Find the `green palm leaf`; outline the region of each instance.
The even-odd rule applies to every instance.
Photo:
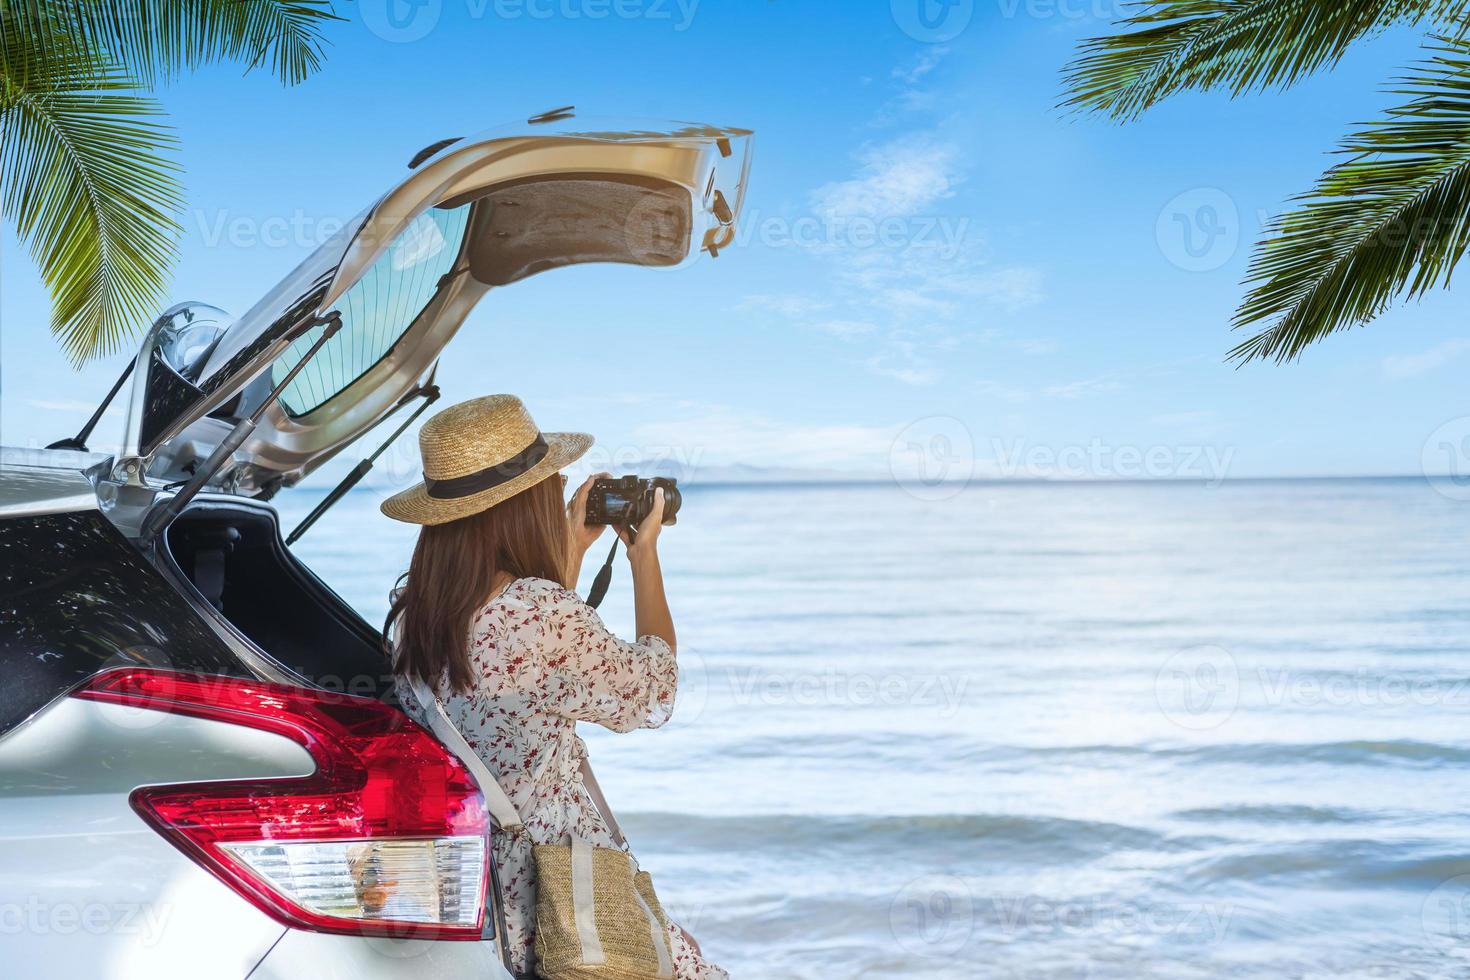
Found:
[[[65,0],[57,5],[71,30],[89,50],[117,61],[148,87],[213,61],[228,60],[243,62],[248,71],[266,63],[284,84],[297,84],[321,67],[324,45],[321,29],[327,21],[337,20],[329,0],[130,0],[126,2],[97,2],[93,0]]]
[[[1450,19],[1466,7],[1466,0],[1146,0],[1140,12],[1119,22],[1120,33],[1083,42],[1078,58],[1065,70],[1064,82],[1069,95],[1064,104],[1086,111],[1097,111],[1119,119],[1131,119],[1166,98],[1183,90],[1225,88],[1233,95],[1275,86],[1286,86],[1319,69],[1336,64],[1353,42],[1395,24]]]
[[[1267,323],[1271,325],[1235,348],[1230,355],[1237,360],[1294,358],[1309,344],[1329,334],[1371,320],[1400,295],[1415,299],[1434,287],[1449,285],[1453,269],[1470,245],[1470,39],[1438,37],[1435,57],[1407,78],[1395,92],[1410,100],[1347,138],[1340,151],[1350,158],[1327,171],[1297,209],[1272,222],[1254,257],[1246,281],[1254,285],[1235,316],[1236,328]]]
[[[321,66],[324,23],[335,19],[328,0],[0,0],[0,212],[13,221],[53,297],[52,329],[75,363],[113,350],[138,327],[150,321],[166,286],[178,229],[174,217],[181,204],[176,167],[166,155],[176,144],[170,130],[159,121],[160,108],[140,90],[212,61],[235,60],[251,70],[264,65],[285,84],[298,83]]]
[[[165,285],[177,228],[172,216],[180,204],[174,167],[162,154],[174,144],[170,132],[156,120],[161,111],[120,68],[101,69],[87,56],[53,35],[44,60],[6,23],[0,23],[5,72],[0,90],[0,212],[13,221],[19,238],[29,249],[53,298],[52,329],[74,363],[115,350],[121,340],[149,317]]]
[[[31,49],[44,57],[60,38],[59,50],[87,57],[100,66],[122,66],[147,87],[177,78],[181,74],[218,60],[244,62],[247,72],[265,64],[284,84],[297,84],[321,67],[325,42],[321,32],[326,23],[337,19],[328,0],[0,0],[0,16],[13,22],[15,32],[29,39]]]

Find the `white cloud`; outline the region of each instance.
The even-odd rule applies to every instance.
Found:
[[[1215,422],[1218,418],[1218,413],[1210,410],[1202,410],[1160,414],[1153,416],[1151,420],[1156,424],[1171,426],[1195,426]]]
[[[912,341],[904,339],[889,339],[881,349],[866,360],[867,367],[874,373],[913,386],[924,386],[932,384],[938,379],[939,373],[928,356]]]
[[[89,415],[96,410],[96,405],[77,400],[65,399],[50,400],[40,399],[30,399],[26,404],[30,407],[38,410],[71,413],[79,413]]]
[[[1065,384],[1049,386],[1043,389],[1043,393],[1046,397],[1064,400],[1075,400],[1098,393],[1120,390],[1124,386],[1117,381],[1105,378],[1095,378]]]
[[[969,161],[960,144],[942,125],[921,128],[861,147],[856,156],[852,175],[817,187],[809,194],[810,215],[782,224],[783,238],[826,262],[831,272],[830,302],[804,297],[751,297],[741,305],[776,313],[836,339],[869,346],[861,363],[873,374],[911,386],[937,383],[956,332],[974,337],[990,327],[981,321],[986,311],[1016,312],[1042,301],[1043,282],[1036,268],[995,265],[958,191],[964,185]],[[890,73],[909,109],[921,95],[917,86],[933,74],[947,52],[942,48],[928,49]],[[1025,353],[1051,352],[1045,342],[1032,341]]]
[[[913,85],[934,70],[949,52],[949,48],[942,46],[933,46],[923,51],[906,67],[902,66],[894,68],[891,73],[892,77],[907,85]]]
[[[927,134],[916,134],[863,150],[859,157],[859,173],[851,179],[825,184],[812,193],[817,212],[830,221],[861,217],[878,219],[912,217],[953,195],[955,187],[962,181],[957,147]]]
[[[1416,354],[1405,354],[1386,357],[1381,364],[1384,372],[1390,379],[1401,380],[1429,373],[1456,359],[1470,349],[1470,339],[1453,339],[1441,343],[1429,349]]]
[[[746,312],[768,312],[791,318],[803,317],[829,309],[830,303],[806,296],[790,294],[753,294],[745,298],[738,304],[737,309]]]
[[[1016,403],[1029,400],[1031,393],[1023,388],[986,379],[975,382],[975,387],[981,394],[1004,401]]]
[[[871,323],[857,320],[833,319],[815,323],[813,328],[822,333],[844,340],[857,340],[871,336],[877,332],[877,327]]]
[[[1031,356],[1040,356],[1055,353],[1060,349],[1060,345],[1055,340],[1043,338],[1021,338],[1013,342],[1014,347],[1022,353]]]
[[[649,447],[677,447],[679,456],[715,465],[737,462],[766,466],[786,466],[808,468],[864,468],[872,470],[885,465],[900,426],[812,425],[784,423],[763,415],[739,412],[725,406],[706,406],[702,413],[647,423],[634,430],[635,440]]]

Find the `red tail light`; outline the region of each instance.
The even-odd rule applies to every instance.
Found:
[[[262,682],[125,667],[99,674],[75,697],[177,713],[285,735],[305,747],[318,765],[310,776],[146,786],[132,792],[131,805],[146,821],[188,855],[259,908],[289,926],[322,932],[434,939],[480,939],[487,889],[490,824],[479,789],[465,768],[428,733],[394,709],[373,700]]]

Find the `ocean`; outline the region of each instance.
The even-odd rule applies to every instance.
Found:
[[[894,484],[692,486],[661,546],[683,663],[679,707],[666,728],[623,735],[584,731],[609,800],[670,910],[737,979],[817,978],[1470,977],[1470,508],[1413,479],[1181,483],[975,483],[936,501]],[[406,565],[415,532],[378,516],[379,491],[356,490],[296,546],[300,556],[374,624],[382,621],[388,589]],[[602,610],[612,628],[632,633],[631,593],[623,564]],[[276,499],[288,529],[321,495],[301,487]],[[588,557],[587,579],[603,557],[600,545]]]

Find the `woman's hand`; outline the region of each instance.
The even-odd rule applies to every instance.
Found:
[[[586,525],[586,509],[587,497],[595,480],[611,477],[611,473],[601,472],[589,476],[574,494],[567,508],[568,517],[571,527],[571,536],[574,558],[579,564],[581,559],[602,534],[605,529],[604,525]]]
[[[625,546],[629,559],[635,561],[641,557],[656,554],[657,540],[662,528],[662,518],[664,510],[664,491],[662,487],[655,487],[654,492],[653,505],[648,514],[636,529],[636,533],[630,541],[626,528],[620,527],[616,529]]]

